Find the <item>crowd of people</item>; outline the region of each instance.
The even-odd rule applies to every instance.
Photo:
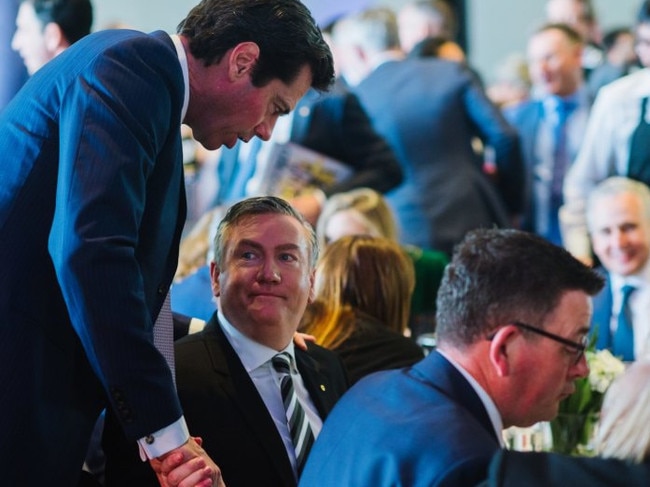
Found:
[[[119,28],[91,31],[94,10],[89,0],[21,0],[10,47],[20,56],[30,78],[0,112],[0,149],[8,160],[0,169],[0,276],[0,448],[3,479],[8,485],[117,486],[375,486],[646,485],[650,482],[650,431],[645,425],[645,401],[650,393],[650,111],[650,0],[642,0],[631,24],[602,34],[591,0],[546,0],[546,15],[527,40],[525,60],[507,86],[489,86],[462,50],[452,1],[408,0],[395,9],[373,6],[343,14],[320,27],[300,0],[200,0],[172,34]],[[502,430],[551,420],[588,371],[587,348],[609,349],[629,367],[605,394],[593,459],[507,451]],[[31,451],[44,453],[36,470]]]

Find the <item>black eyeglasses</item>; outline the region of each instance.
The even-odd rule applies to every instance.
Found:
[[[577,364],[583,356],[588,344],[589,339],[586,334],[580,342],[576,342],[534,326],[523,323],[521,322],[515,321],[510,324],[545,337],[562,344],[571,349],[573,354],[575,355],[574,360],[574,364]],[[495,333],[487,337],[491,341],[494,337]]]

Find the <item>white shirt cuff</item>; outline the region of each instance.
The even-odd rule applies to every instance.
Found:
[[[138,444],[140,449],[140,456],[143,461],[150,460],[161,456],[177,448],[186,443],[189,439],[190,435],[183,415],[177,421],[162,429],[144,437],[138,440]]]

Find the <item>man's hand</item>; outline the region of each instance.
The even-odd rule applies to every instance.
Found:
[[[150,461],[151,465],[155,472],[162,487],[225,487],[218,467],[201,447],[201,438],[190,438],[185,444],[161,457]]]
[[[307,341],[315,343],[316,339],[315,336],[299,332],[295,332],[293,340],[295,345],[299,348],[305,351],[307,350]]]

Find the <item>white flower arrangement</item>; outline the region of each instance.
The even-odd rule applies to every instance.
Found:
[[[612,354],[608,349],[596,351],[586,351],[586,357],[590,370],[588,378],[590,388],[594,391],[604,394],[615,378],[622,374],[625,370],[625,366],[623,362]]]

